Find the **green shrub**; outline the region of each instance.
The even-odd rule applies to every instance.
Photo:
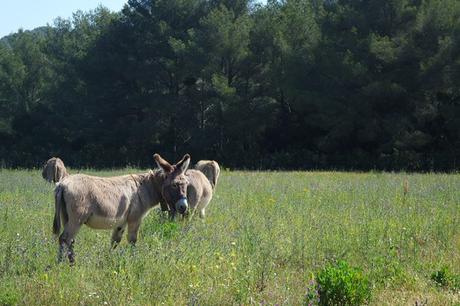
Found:
[[[437,286],[444,288],[449,289],[455,290],[460,289],[460,275],[457,275],[453,274],[447,266],[443,266],[441,269],[431,274],[431,280],[435,282]]]
[[[320,271],[317,276],[318,290],[320,298],[320,305],[360,305],[369,300],[371,293],[370,285],[367,278],[359,269],[351,267],[344,261],[340,261],[335,264],[330,264]]]
[[[443,266],[441,269],[433,273],[432,272],[431,278],[438,286],[443,287],[448,287],[449,284],[450,272],[447,266]]]

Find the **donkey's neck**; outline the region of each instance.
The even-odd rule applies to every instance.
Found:
[[[162,187],[164,182],[166,178],[165,174],[160,170],[155,170],[150,172],[151,184],[153,187],[153,189],[157,196],[160,201],[163,197],[162,196]]]
[[[158,205],[162,199],[161,187],[164,181],[164,175],[159,171],[150,171],[144,174],[140,174],[136,176],[135,180],[137,184],[138,193],[143,206],[148,207],[152,207]]]

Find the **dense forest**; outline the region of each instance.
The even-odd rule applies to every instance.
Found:
[[[76,12],[71,19],[57,18],[53,24],[30,31],[19,31],[0,39],[0,167],[38,167],[51,156],[59,156],[71,167],[153,166],[152,155],[157,152],[172,160],[188,151],[194,159],[216,159],[226,167],[255,169],[458,170],[460,161],[460,0],[292,0],[260,2],[247,0],[129,0],[120,12],[112,12],[102,7],[90,12]]]

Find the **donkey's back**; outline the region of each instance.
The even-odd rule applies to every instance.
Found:
[[[195,169],[201,171],[206,177],[209,181],[213,189],[215,189],[220,173],[220,169],[219,165],[216,161],[212,160],[199,160],[195,166]]]
[[[76,220],[93,228],[100,229],[109,229],[125,222],[129,211],[131,207],[137,199],[134,195],[136,194],[136,183],[133,176],[103,177],[98,177],[81,174],[75,174],[66,178],[56,187],[62,194],[62,199],[65,205],[69,220]]]

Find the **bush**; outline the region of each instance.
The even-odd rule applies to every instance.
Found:
[[[370,285],[367,277],[363,275],[361,271],[348,265],[345,261],[339,261],[338,263],[327,265],[324,269],[319,272],[317,276],[318,290],[320,298],[320,305],[360,305],[369,300],[371,293]]]
[[[441,269],[431,274],[431,280],[433,280],[436,284],[438,286],[446,289],[450,289],[455,290],[460,289],[460,275],[456,275],[451,272],[447,266],[443,266]]]

